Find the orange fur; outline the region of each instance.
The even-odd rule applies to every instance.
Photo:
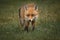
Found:
[[[31,22],[33,27],[35,25],[35,19],[37,18],[38,14],[38,10],[37,9],[39,8],[34,8],[37,6],[34,4],[28,4],[26,5],[25,5],[19,9],[19,15],[22,25],[26,25],[24,26],[27,27],[29,26],[29,22]],[[34,22],[34,23],[33,23],[33,22]]]

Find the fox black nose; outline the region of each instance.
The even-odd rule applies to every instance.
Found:
[[[28,21],[31,22],[31,20]]]

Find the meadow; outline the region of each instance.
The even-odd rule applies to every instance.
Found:
[[[60,0],[0,0],[0,40],[60,40],[60,21],[59,23],[60,19]],[[36,23],[36,27],[34,31],[31,31],[31,27],[29,27],[29,32],[24,31],[21,29],[24,29],[20,26],[19,21],[19,11],[18,10],[21,5],[29,3],[33,3],[32,2],[38,3],[37,4],[39,8],[39,18]],[[40,11],[41,9],[41,13]]]

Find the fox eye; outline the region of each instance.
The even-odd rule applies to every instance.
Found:
[[[29,16],[29,14],[26,15]]]
[[[35,16],[33,13],[31,16]]]

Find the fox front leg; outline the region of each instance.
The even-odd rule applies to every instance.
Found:
[[[25,22],[25,26],[24,31],[25,29],[28,33],[29,22]]]
[[[32,31],[34,31],[35,27],[35,21],[32,21]]]

